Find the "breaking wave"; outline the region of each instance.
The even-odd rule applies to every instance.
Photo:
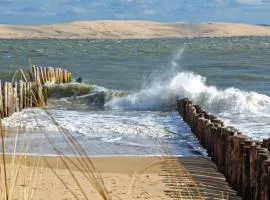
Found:
[[[114,97],[104,105],[116,109],[145,110],[171,110],[176,108],[176,102],[178,98],[189,98],[195,103],[201,106],[210,112],[217,115],[223,119],[226,124],[233,125],[242,130],[247,131],[254,137],[259,137],[269,135],[270,121],[270,97],[266,95],[251,91],[245,91],[232,87],[225,89],[220,89],[215,86],[210,86],[206,84],[206,78],[200,75],[190,71],[176,71],[176,64],[183,52],[182,48],[181,51],[171,63],[171,67],[165,75],[163,74],[158,78],[151,82],[148,87],[146,87],[135,93],[122,97]]]
[[[204,107],[208,110],[215,113],[228,112],[245,112],[249,111],[253,113],[265,113],[266,116],[270,111],[270,97],[254,92],[247,92],[233,87],[223,90],[221,90],[214,86],[206,86],[206,78],[192,72],[179,72],[166,83],[162,82],[156,83],[147,88],[143,89],[136,93],[123,97],[115,97],[105,105],[113,108],[136,109],[141,110],[170,109],[174,107],[178,98],[190,98],[196,103]]]
[[[174,54],[166,69],[155,76],[151,82],[138,92],[122,97],[114,97],[104,105],[114,108],[119,109],[152,110],[170,110],[176,106],[176,100],[179,98],[188,98],[192,100],[196,103],[202,106],[211,112],[217,113],[230,112],[234,113],[241,112],[248,112],[265,114],[270,113],[270,97],[254,92],[243,91],[239,89],[231,87],[224,90],[219,89],[215,86],[209,86],[205,83],[207,78],[193,72],[181,70],[180,62],[185,49],[184,47],[177,50]]]
[[[70,82],[72,83],[58,84],[47,84],[46,86],[48,89],[48,97],[50,97],[50,104],[51,106],[56,105],[56,106],[68,104],[81,105],[83,104],[89,106],[103,106],[105,101],[109,101],[111,99],[116,96],[120,97],[128,95],[128,93],[123,91],[111,90],[100,86],[84,83]]]

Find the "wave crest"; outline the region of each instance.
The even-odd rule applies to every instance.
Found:
[[[174,77],[167,81],[154,82],[150,87],[143,89],[136,93],[131,94],[125,97],[115,97],[104,105],[107,106],[119,109],[152,110],[157,110],[172,109],[176,104],[176,99],[186,97],[192,99],[197,104],[202,106],[211,112],[217,113],[228,112],[245,112],[249,111],[253,113],[263,112],[265,113],[270,112],[270,97],[254,92],[247,92],[233,87],[221,90],[214,86],[206,86],[206,78],[192,72],[179,72]]]

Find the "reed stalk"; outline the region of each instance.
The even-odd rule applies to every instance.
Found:
[[[0,124],[1,140],[2,154],[3,164],[4,174],[5,190],[5,196],[6,200],[9,200],[8,191],[7,176],[6,162],[5,151],[4,134],[2,123],[2,121],[0,118]]]

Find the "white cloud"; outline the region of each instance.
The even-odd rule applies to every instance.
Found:
[[[145,15],[152,15],[156,14],[156,11],[155,11],[151,9],[145,9],[144,12]]]
[[[71,9],[72,10],[74,14],[81,15],[83,15],[87,13],[87,9],[81,6],[72,6]]]
[[[120,0],[120,2],[125,3],[148,3],[146,2],[151,3],[151,1],[139,0]]]
[[[269,0],[211,0],[218,3],[227,4],[231,2],[231,3],[235,2],[239,4],[249,5],[253,5],[260,4]]]
[[[259,4],[263,1],[261,0],[237,0],[238,3],[243,4],[252,5]]]

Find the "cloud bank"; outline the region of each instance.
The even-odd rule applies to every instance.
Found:
[[[259,23],[270,24],[270,16],[269,12],[270,8],[270,0],[183,0],[98,0],[57,0],[59,1],[51,0],[0,0],[0,23],[27,24],[50,23],[78,20],[84,20],[127,19],[163,21],[186,21],[190,22],[213,21],[230,21],[228,22]]]

